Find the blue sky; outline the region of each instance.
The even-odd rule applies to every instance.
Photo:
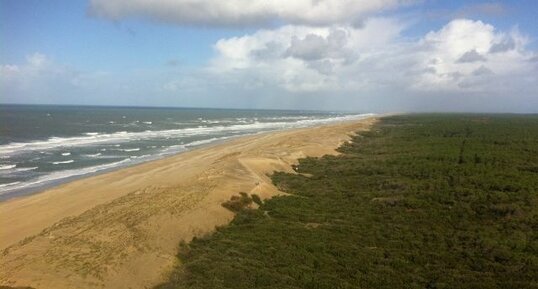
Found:
[[[87,16],[88,1],[48,1],[30,0],[28,1],[1,1],[2,37],[2,60],[7,63],[24,61],[26,56],[37,51],[83,69],[108,70],[116,70],[148,68],[163,64],[172,59],[180,60],[186,65],[199,65],[212,55],[211,45],[219,39],[243,32],[239,30],[198,28],[156,24],[139,21],[112,22]]]
[[[449,110],[454,111],[538,111],[537,71],[538,4],[531,0],[511,1],[412,1],[382,0],[373,5],[367,1],[326,0],[329,9],[323,11],[307,0],[298,1],[295,7],[286,7],[286,1],[276,0],[273,6],[242,5],[241,0],[225,1],[215,7],[214,2],[203,0],[193,9],[184,1],[137,1],[138,6],[123,0],[61,1],[0,1],[0,66],[0,103],[33,103],[225,107],[395,111]],[[461,61],[464,54],[471,55],[471,61]],[[506,83],[500,90],[492,84]]]

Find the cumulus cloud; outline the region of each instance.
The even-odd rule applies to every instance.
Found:
[[[431,58],[437,59],[436,63],[427,63],[423,61],[421,65],[434,68],[437,73],[419,76],[415,85],[421,89],[436,90],[452,90],[457,91],[463,88],[468,90],[472,87],[474,91],[491,90],[503,81],[488,83],[484,82],[479,85],[473,82],[468,81],[477,75],[472,73],[484,64],[487,59],[488,69],[490,69],[498,80],[512,79],[516,82],[519,81],[517,74],[529,73],[532,68],[523,61],[531,52],[525,48],[526,38],[516,30],[509,32],[498,31],[492,25],[477,21],[465,19],[458,19],[450,22],[438,31],[429,32],[422,40],[422,45],[429,53]],[[490,51],[495,44],[508,41],[513,38],[515,48],[505,53],[495,53]],[[464,76],[458,78],[450,77],[454,73],[458,73]]]
[[[291,1],[283,0],[229,0],[223,1],[201,0],[90,0],[89,13],[92,15],[116,21],[127,18],[141,18],[153,21],[185,25],[264,25],[279,22],[294,24],[324,25],[329,24],[360,24],[366,15],[378,12],[414,2],[414,0],[379,0],[375,1],[365,0],[295,0]]]
[[[208,70],[220,75],[232,72],[236,74],[245,73],[244,79],[251,79],[256,75],[256,82],[261,80],[267,85],[274,85],[290,91],[308,91],[338,89],[344,86],[352,86],[354,82],[346,84],[339,80],[342,74],[353,73],[354,62],[361,60],[361,55],[376,54],[379,48],[388,49],[387,45],[392,45],[391,40],[398,36],[405,25],[397,20],[385,18],[375,18],[367,20],[362,28],[348,26],[318,27],[287,25],[274,30],[260,30],[250,35],[219,40],[215,45],[217,56],[212,60]]]
[[[536,87],[535,78],[537,68],[528,62],[534,54],[525,48],[527,40],[516,30],[509,32],[498,31],[491,24],[465,19],[456,19],[416,40],[402,38],[401,33],[406,24],[390,18],[371,18],[361,27],[346,26],[318,27],[287,25],[274,30],[261,30],[252,34],[219,40],[215,45],[216,55],[207,69],[215,75],[233,75],[243,83],[255,82],[257,87],[278,87],[291,92],[318,92],[377,93],[381,91],[399,93],[406,91],[410,93],[427,92],[471,92],[476,93],[496,90],[500,87],[504,90],[519,85]]]
[[[293,36],[290,44],[285,53],[286,56],[292,57],[309,61],[312,60],[319,60],[328,58],[352,60],[356,58],[356,54],[346,46],[348,40],[348,36],[346,31],[342,29],[332,29],[326,37],[312,33],[307,34],[304,38],[298,38],[297,36]]]
[[[291,45],[286,52],[287,55],[298,58],[306,60],[314,60],[319,59],[324,57],[328,51],[327,43],[325,39],[321,36],[314,34],[309,33],[302,39],[297,38],[299,37],[294,36],[291,41]]]
[[[459,63],[470,63],[480,61],[486,61],[486,58],[475,50],[476,49],[474,49],[464,53],[457,61]]]

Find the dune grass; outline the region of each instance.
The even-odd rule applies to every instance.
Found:
[[[341,155],[302,159],[297,167],[298,174],[276,172],[272,177],[275,184],[282,190],[292,194],[263,201],[253,197],[260,208],[251,210],[252,197],[243,193],[225,205],[238,214],[230,225],[220,228],[212,235],[180,246],[179,264],[167,281],[156,288],[391,288],[538,288],[538,116],[490,115],[407,115],[386,117],[369,132],[362,133],[340,148]]]

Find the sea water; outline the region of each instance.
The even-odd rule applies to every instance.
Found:
[[[305,127],[342,121],[364,118],[372,114],[276,110],[246,110],[224,109],[180,108],[101,107],[91,106],[57,106],[5,105],[1,104],[0,112],[0,200],[35,192],[45,187],[85,175],[92,174],[160,158],[188,150],[203,145],[239,136],[277,130]]]

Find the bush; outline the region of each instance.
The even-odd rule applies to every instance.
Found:
[[[231,211],[236,213],[241,211],[248,207],[252,202],[252,200],[248,195],[247,193],[242,192],[241,191],[239,196],[232,196],[230,200],[223,203],[222,206],[226,208]]]
[[[258,205],[259,206],[261,206],[263,203],[261,199],[258,195],[254,194],[251,194],[252,201]]]

